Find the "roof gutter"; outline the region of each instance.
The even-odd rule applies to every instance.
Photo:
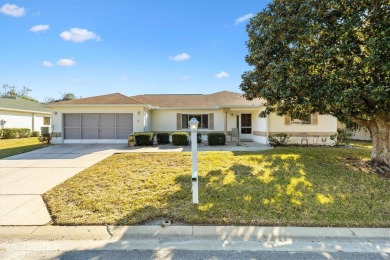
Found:
[[[52,113],[49,111],[45,112],[45,111],[27,110],[17,109],[10,108],[6,108],[0,107],[0,110],[12,111],[21,112],[35,113],[50,114]]]
[[[56,104],[52,103],[54,104],[47,104],[43,106],[50,108],[55,107],[103,107],[101,106],[105,107],[109,106],[110,107],[145,107],[153,109],[154,107],[148,104]]]

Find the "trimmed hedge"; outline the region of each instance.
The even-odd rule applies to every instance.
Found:
[[[25,138],[26,138],[31,136],[31,130],[27,128],[5,128],[4,130],[3,128],[3,133],[2,138],[5,139]]]
[[[224,133],[208,133],[207,136],[208,140],[208,144],[211,146],[216,145],[225,145],[226,141],[226,137]]]
[[[153,145],[154,135],[154,133],[152,132],[140,132],[138,133],[134,133],[135,143],[136,146],[146,146]]]
[[[40,133],[39,131],[32,131],[31,133],[31,137],[38,137]]]
[[[160,144],[169,144],[169,133],[157,133],[157,143]]]
[[[186,132],[176,132],[172,134],[172,143],[175,145],[180,145],[180,146],[184,145],[188,145],[189,143],[189,134]]]

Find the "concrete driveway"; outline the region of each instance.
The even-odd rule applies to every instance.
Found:
[[[51,219],[41,195],[52,188],[83,170],[113,154],[126,149],[126,144],[68,144],[66,145],[56,145],[26,153],[10,157],[0,160],[0,225],[46,225]]]

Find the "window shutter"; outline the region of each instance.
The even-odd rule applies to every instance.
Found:
[[[181,113],[177,113],[177,128],[175,129],[180,130],[182,129],[182,115]]]
[[[284,118],[284,124],[287,125],[291,125],[291,117],[287,115],[285,115]]]
[[[214,113],[209,113],[209,130],[214,130]]]
[[[311,117],[311,124],[314,125],[318,125],[318,114],[316,113],[314,114],[312,114]]]

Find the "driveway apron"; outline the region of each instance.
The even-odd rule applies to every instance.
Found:
[[[125,144],[68,144],[66,145],[56,145],[26,153],[10,157],[0,160],[0,225],[44,225],[51,221],[50,216],[41,195],[47,191],[83,170],[113,154],[125,148]]]

